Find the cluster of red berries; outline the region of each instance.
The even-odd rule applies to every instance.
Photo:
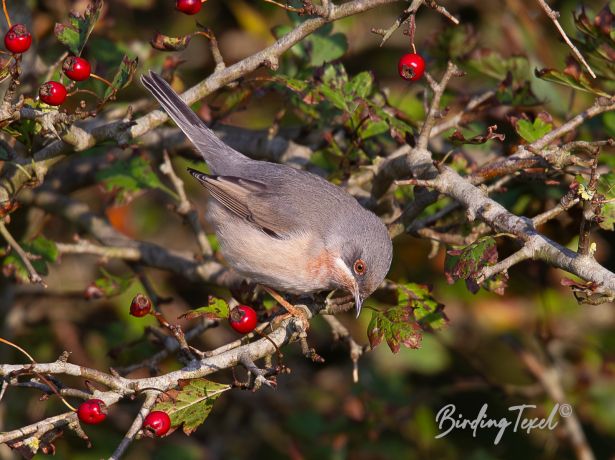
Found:
[[[30,47],[32,43],[32,36],[24,24],[15,24],[9,29],[4,38],[4,43],[7,50],[14,54],[21,54],[27,51]],[[91,74],[91,64],[85,59],[78,56],[70,56],[65,59],[62,67],[64,74],[70,79],[77,82],[87,80]],[[67,96],[67,89],[62,83],[55,81],[49,81],[40,86],[39,92],[39,96],[42,101],[48,105],[57,106],[61,105],[65,100]]]
[[[101,399],[89,399],[80,404],[77,410],[78,419],[83,423],[92,425],[101,423],[106,419],[108,410],[106,404]],[[171,421],[169,415],[163,411],[151,411],[145,418],[142,427],[143,429],[151,432],[159,437],[167,433],[171,426]]]
[[[176,0],[176,9],[181,12],[188,15],[192,15],[197,14],[201,10],[202,4],[202,0],[180,0]]]

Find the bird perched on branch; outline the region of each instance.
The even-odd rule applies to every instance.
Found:
[[[341,188],[316,175],[284,165],[250,159],[222,142],[158,74],[152,72],[141,81],[199,151],[210,168],[211,175],[188,168],[189,172],[208,190],[210,197],[208,216],[214,226],[221,250],[228,264],[243,276],[266,287],[288,293],[301,295],[336,289],[348,291],[354,298],[358,317],[363,302],[383,281],[390,267],[392,256],[392,243],[385,226],[376,215],[362,207],[357,200]]]

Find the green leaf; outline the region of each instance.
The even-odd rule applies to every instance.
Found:
[[[373,76],[369,71],[365,71],[356,75],[346,84],[344,88],[344,92],[349,99],[351,100],[357,97],[361,98],[365,98],[371,94],[373,85]]]
[[[211,296],[209,296],[208,301],[209,302],[207,306],[201,307],[190,311],[180,316],[180,318],[193,319],[204,316],[209,319],[219,319],[228,318],[230,312],[228,304],[225,300]]]
[[[321,85],[319,88],[320,93],[333,105],[337,108],[344,111],[349,111],[349,108],[347,104],[343,93],[339,90],[330,87],[326,85]]]
[[[69,24],[56,23],[54,30],[57,39],[69,49],[74,55],[80,55],[101,13],[103,6],[103,0],[92,0],[83,14],[71,12],[69,16]]]
[[[495,240],[491,237],[484,237],[465,247],[458,249],[454,249],[447,251],[445,262],[445,275],[450,285],[460,279],[464,279],[467,287],[472,293],[478,292],[479,286],[476,281],[476,278],[483,267],[493,265],[497,262],[498,258],[497,248]],[[485,290],[492,286],[496,293],[503,293],[504,286],[502,284],[503,280],[499,280],[499,283],[493,284],[482,283]]]
[[[112,166],[97,173],[96,178],[103,183],[108,191],[118,192],[118,202],[129,201],[131,194],[138,192],[145,188],[162,190],[177,199],[176,194],[161,182],[159,178],[152,169],[150,164],[144,157],[138,156],[125,161],[116,162]]]
[[[48,274],[48,263],[52,263],[56,261],[59,253],[55,242],[47,239],[42,236],[38,236],[33,240],[29,242],[20,242],[20,245],[25,252],[31,255],[30,262],[38,274],[44,276]],[[4,275],[8,277],[13,276],[18,282],[23,283],[29,282],[29,273],[22,259],[16,252],[13,251],[4,257],[2,264],[2,270]]]
[[[138,62],[138,58],[130,59],[126,54],[123,58],[119,68],[116,73],[110,87],[107,87],[103,97],[103,103],[111,99],[115,98],[116,93],[130,84],[136,70]]]
[[[167,391],[163,396],[163,400],[157,403],[152,410],[157,410],[166,412],[171,417],[171,425],[174,427],[182,426],[184,433],[189,435],[195,431],[208,417],[213,407],[215,400],[224,392],[231,388],[229,385],[221,384],[204,379],[194,379],[189,381],[183,380],[179,381],[180,389]]]
[[[109,298],[123,293],[129,288],[133,281],[133,277],[124,277],[113,275],[101,267],[100,270],[102,275],[94,281],[93,285],[98,291],[100,295],[95,297],[103,296]]]
[[[500,81],[505,80],[509,73],[512,77],[513,81],[523,81],[528,79],[530,75],[528,59],[524,56],[518,56],[504,57],[497,52],[489,50],[482,50],[473,55],[467,62],[467,66],[476,71]]]
[[[309,56],[308,66],[317,67],[337,59],[343,56],[347,50],[348,46],[346,38],[344,34],[338,33],[331,35],[326,35],[318,32],[309,36],[303,41]]]
[[[571,72],[569,73],[547,68],[548,69],[536,69],[535,74],[538,78],[566,86],[575,89],[606,97],[611,97],[608,93],[600,89],[593,85],[591,77],[584,72],[579,72],[578,75]]]
[[[425,286],[412,283],[398,286],[398,305],[383,311],[373,310],[367,333],[371,348],[375,348],[384,339],[393,353],[397,353],[402,345],[411,348],[419,348],[421,343],[423,331],[440,329],[446,325],[448,321],[443,311],[444,306],[436,301],[431,295],[430,289]]]
[[[359,135],[362,139],[366,139],[389,131],[389,124],[384,120],[379,120],[377,121],[369,121],[360,129]]]
[[[57,260],[59,253],[57,246],[55,242],[47,239],[42,236],[38,236],[27,245],[27,251],[33,254],[39,255],[48,262],[54,262]]]
[[[515,126],[517,133],[524,139],[530,143],[534,142],[550,132],[553,127],[551,123],[547,123],[540,117],[536,117],[533,122],[527,120],[521,119],[518,120]]]

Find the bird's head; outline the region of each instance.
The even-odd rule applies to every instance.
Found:
[[[387,274],[391,264],[392,256],[392,243],[386,227],[378,217],[370,212],[365,211],[360,218],[337,228],[332,235],[330,245],[336,255],[334,259],[334,280],[338,288],[348,291],[354,296],[357,318],[360,313],[363,301],[373,293],[383,281]]]

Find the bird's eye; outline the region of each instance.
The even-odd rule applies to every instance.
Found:
[[[366,263],[361,259],[357,259],[354,264],[354,272],[358,275],[362,275],[365,273],[366,269]]]

